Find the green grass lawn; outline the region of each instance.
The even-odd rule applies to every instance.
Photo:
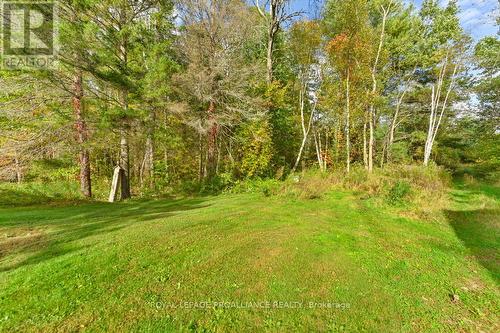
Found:
[[[471,188],[461,187],[452,191],[450,208],[432,219],[411,218],[399,208],[387,207],[347,192],[333,192],[320,199],[304,200],[248,194],[178,200],[139,201],[114,204],[99,203],[0,209],[0,331],[132,331],[255,332],[259,331],[302,332],[499,332],[499,206],[498,189],[483,187]]]

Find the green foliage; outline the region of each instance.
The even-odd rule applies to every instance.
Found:
[[[495,75],[499,70],[499,62],[500,44],[500,40],[496,37],[492,36],[488,36],[479,41],[475,48],[475,55],[477,62],[478,66],[482,69],[484,74],[491,75]]]
[[[400,204],[404,202],[407,197],[411,194],[411,185],[406,181],[397,181],[390,189],[388,194],[387,197],[389,203],[394,205],[395,204]]]
[[[242,129],[239,134],[240,147],[239,151],[241,164],[237,172],[241,172],[244,177],[248,178],[264,176],[269,173],[269,168],[273,154],[271,132],[269,124],[267,120],[263,120],[261,121],[256,121],[246,124]]]
[[[294,62],[299,66],[306,68],[317,61],[317,51],[321,44],[321,27],[317,21],[299,21],[292,26],[290,33],[290,43],[289,47],[294,59]]]
[[[266,100],[271,101],[271,111],[269,115],[269,125],[272,129],[272,141],[273,155],[272,164],[276,166],[284,166],[290,168],[296,156],[295,155],[299,145],[299,140],[296,139],[300,136],[299,124],[298,126],[295,116],[295,100],[294,91],[291,84],[285,85],[275,81],[266,91]]]
[[[371,174],[362,167],[355,167],[349,174],[339,171],[324,173],[312,170],[300,176],[292,175],[284,182],[278,195],[306,200],[323,198],[327,194],[340,189],[357,191],[361,197],[378,200],[386,198],[389,203],[395,204],[407,201],[411,197],[415,207],[420,209],[419,204],[429,200],[433,200],[433,207],[437,206],[442,207],[445,203],[446,193],[451,183],[449,174],[441,168],[434,165],[428,167],[418,166],[401,166],[388,166]]]
[[[250,179],[237,182],[229,191],[231,193],[260,193],[267,197],[275,195],[278,193],[283,183],[274,179],[269,179],[253,178],[255,179]]]
[[[459,9],[456,1],[449,1],[446,7],[441,7],[439,0],[425,0],[422,5],[420,12],[420,16],[422,21],[422,25],[419,54],[422,57],[421,62],[424,68],[430,68],[434,65],[441,62],[444,57],[450,56],[449,52],[451,48],[461,41],[463,37],[463,31],[457,14]]]
[[[300,176],[291,174],[284,183],[279,194],[285,197],[295,198],[303,200],[311,200],[323,198],[333,187],[332,179],[330,175],[321,173],[315,170],[312,170]]]
[[[371,40],[373,36],[371,28],[368,24],[368,8],[366,0],[345,1],[339,0],[331,0],[327,2],[324,21],[326,26],[327,35],[331,38],[326,47],[327,52],[333,65],[344,79],[349,71],[350,78],[353,82],[360,81],[368,78],[370,69],[370,65],[375,47]]]
[[[475,56],[477,65],[477,69],[481,71],[482,75],[480,79],[476,80],[475,90],[477,93],[482,107],[481,110],[480,115],[483,120],[488,126],[487,130],[494,131],[498,128],[498,124],[500,117],[499,113],[500,105],[500,78],[499,74],[500,68],[500,61],[499,57],[500,51],[500,41],[498,37],[485,37],[476,45],[475,52]]]
[[[86,201],[79,193],[78,184],[73,181],[60,181],[50,183],[48,182],[32,182],[20,185],[4,183],[0,185],[0,208],[5,207],[21,207],[47,205],[57,205],[80,204]]]
[[[496,181],[500,172],[500,142],[492,124],[491,119],[479,117],[463,117],[452,126],[452,130],[441,138],[438,149],[438,155],[436,161],[440,164],[446,167],[457,175],[469,174],[474,177],[483,181]]]
[[[221,173],[210,179],[208,179],[202,182],[202,185],[200,191],[203,194],[216,194],[220,193],[234,185],[235,181],[232,173]]]
[[[66,182],[70,182],[74,180],[78,177],[78,167],[73,164],[70,160],[54,159],[42,159],[34,162],[28,173],[25,178],[26,181],[43,182],[49,183]]]
[[[393,144],[390,148],[390,150],[391,162],[397,164],[409,164],[412,162],[411,159],[410,143],[405,141],[401,141]]]
[[[465,61],[459,68],[460,86],[451,92],[432,155],[434,162],[455,173],[466,167],[477,178],[494,180],[499,170],[498,151],[498,37],[486,37],[478,43],[473,64],[468,56],[470,41],[459,24],[457,1],[425,0],[419,10],[402,0],[328,0],[320,17],[314,20],[300,19],[290,21],[290,27],[278,29],[273,52],[274,82],[268,83],[265,77],[267,26],[252,4],[236,0],[210,1],[218,9],[207,11],[203,1],[146,0],[139,7],[132,0],[62,0],[60,8],[59,36],[61,46],[58,65],[51,71],[37,73],[0,71],[0,131],[0,176],[3,181],[16,179],[16,157],[25,181],[45,182],[78,181],[78,153],[82,147],[90,152],[92,179],[99,183],[108,180],[122,152],[127,152],[134,195],[157,196],[167,193],[220,193],[233,188],[243,181],[271,177],[286,178],[296,159],[303,133],[297,102],[302,91],[307,121],[312,99],[318,103],[301,159],[306,169],[325,160],[328,171],[345,164],[348,133],[352,165],[363,165],[368,109],[373,104],[376,114],[374,160],[406,173],[406,165],[421,162],[427,135],[430,95],[441,68],[445,69],[441,104],[454,66]],[[322,197],[332,183],[354,187],[372,195],[387,194],[393,184],[386,170],[378,170],[371,176],[356,168],[349,176],[335,170],[332,175],[333,180],[301,178],[299,182],[289,184],[298,197]],[[84,143],[76,145],[72,104],[75,75],[81,72],[83,79],[83,115],[88,129]],[[480,102],[475,121],[454,114],[452,104],[476,92]],[[476,64],[473,82],[469,82],[462,71]],[[393,118],[396,130],[393,145],[389,148],[389,130]],[[198,180],[212,175],[208,170],[217,169],[219,175],[210,181]],[[65,162],[43,160],[53,152]],[[381,36],[384,9],[389,9],[384,32]],[[349,78],[349,100],[347,96],[347,74]],[[121,147],[121,137],[129,141]],[[380,59],[375,59],[381,45]]]

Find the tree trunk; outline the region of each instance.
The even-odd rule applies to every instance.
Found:
[[[128,89],[126,86],[122,86],[120,90],[121,107],[124,113],[124,116],[121,123],[120,134],[120,154],[119,165],[123,171],[120,178],[121,180],[121,193],[120,198],[123,200],[131,197],[130,178],[130,157],[128,135],[127,131],[129,130],[128,111],[129,106],[128,97]],[[122,66],[123,74],[127,75],[126,71],[128,67],[128,42],[127,35],[123,34],[119,49],[120,66]],[[127,13],[125,10],[120,9],[119,14],[119,21],[121,26],[124,26],[128,20]]]
[[[380,168],[383,168],[384,166],[386,154],[387,149],[388,145],[387,141],[384,141],[383,145],[382,146],[382,155],[380,161]]]
[[[346,140],[346,170],[348,174],[350,171],[350,165],[351,161],[350,154],[350,72],[348,68],[347,70],[346,87],[346,122],[345,126]]]
[[[389,133],[384,146],[384,152],[382,159],[382,164],[384,161],[384,156],[386,156],[388,164],[389,163],[390,163],[392,159],[392,147],[394,143],[395,137],[395,131],[398,125],[398,119],[401,107],[402,102],[406,92],[406,88],[405,90],[397,102],[396,109],[394,113],[393,118],[391,122]]]
[[[124,118],[121,123],[120,134],[120,152],[119,165],[123,171],[121,178],[121,194],[120,198],[123,200],[131,197],[130,182],[130,157],[128,135],[127,131],[128,129],[128,119]],[[123,89],[121,99],[122,107],[125,113],[127,112],[128,108],[128,93],[126,89]]]
[[[164,177],[165,179],[169,179],[170,178],[169,173],[169,162],[168,145],[165,141],[163,146],[164,148],[164,157],[163,155],[164,163],[164,167],[165,173]],[[167,130],[168,126],[168,111],[165,110],[164,115],[164,129]]]
[[[203,137],[202,133],[199,133],[199,182],[200,180],[201,182],[205,175],[204,172],[204,152],[203,141]]]
[[[369,133],[368,154],[368,170],[370,173],[373,172],[374,147],[375,143],[374,130],[375,130],[374,125],[375,118],[374,115],[375,111],[373,105],[369,114]]]
[[[317,158],[319,167],[320,167],[320,171],[323,172],[324,170],[324,162],[323,160],[322,149],[321,134],[318,135],[318,134],[315,129],[313,129],[313,133],[315,144]]]
[[[299,150],[298,156],[294,165],[292,169],[292,173],[294,173],[298,167],[299,163],[300,163],[305,146],[307,142],[307,136],[304,136]]]
[[[273,27],[270,27],[268,38],[267,53],[266,59],[267,75],[267,82],[269,86],[272,83],[273,79],[273,57],[274,39],[274,35],[272,31]]]
[[[431,112],[429,120],[429,126],[424,153],[424,166],[428,166],[431,157],[433,146],[445,112],[450,94],[454,87],[456,78],[455,76],[458,69],[458,65],[455,65],[451,78],[451,81],[446,93],[444,100],[440,106],[440,100],[446,71],[446,67],[448,63],[448,58],[446,58],[442,67],[438,81],[436,85],[432,87]],[[441,111],[438,111],[440,107]]]
[[[145,150],[144,155],[143,162],[141,166],[140,175],[141,186],[144,185],[145,180],[147,180],[149,187],[152,188],[154,183],[154,141],[153,137],[155,120],[155,116],[153,111],[151,111],[148,117],[147,124],[147,135],[145,145]]]
[[[220,170],[221,155],[222,149],[222,143],[219,142],[217,145],[217,155],[216,170],[216,174],[219,174]]]
[[[129,146],[127,130],[125,128],[125,124],[122,124],[122,127],[120,131],[120,155],[119,166],[122,168],[123,172],[121,179],[121,194],[120,199],[127,199],[131,197],[130,186],[130,169]]]
[[[378,84],[377,77],[377,71],[380,58],[383,47],[385,34],[386,24],[387,18],[392,6],[392,1],[390,1],[387,7],[381,6],[382,18],[382,24],[379,43],[378,48],[375,60],[372,69],[372,99],[376,96]],[[375,137],[374,133],[375,129],[375,105],[373,100],[370,102],[368,122],[369,126],[368,160],[368,172],[373,172],[374,147],[375,145]]]
[[[316,102],[312,108],[307,127],[306,124],[305,115],[304,113],[305,109],[306,89],[304,83],[300,92],[300,102],[301,122],[303,137],[302,141],[296,161],[291,171],[293,174],[296,170],[301,160],[303,152],[307,142],[308,137],[313,121],[315,111],[316,107]]]
[[[265,4],[263,9],[260,7],[259,0],[257,0],[255,4],[257,9],[259,13],[266,22],[268,27],[267,32],[266,66],[267,71],[266,80],[269,86],[273,80],[273,56],[274,46],[276,35],[279,30],[280,26],[280,17],[278,17],[278,13],[281,7],[284,5],[282,0],[271,0],[269,3],[269,11],[268,16],[265,12],[267,6]]]
[[[390,128],[389,135],[384,148],[386,152],[387,161],[390,162],[392,157],[391,155],[392,151],[391,151],[395,138],[395,131],[398,125],[398,118],[400,114],[402,104],[406,95],[410,88],[410,84],[413,78],[413,76],[416,70],[416,66],[410,75],[408,79],[405,83],[404,88],[402,92],[398,97],[396,104],[396,108],[392,119]]]
[[[206,177],[211,180],[216,174],[217,170],[217,143],[218,129],[218,125],[215,118],[216,107],[214,102],[210,101],[209,107],[207,112],[209,120],[211,127],[208,134],[207,155],[207,159],[206,168],[207,168]]]
[[[75,76],[73,84],[73,106],[75,117],[75,124],[77,140],[79,146],[80,184],[81,193],[86,197],[92,197],[91,184],[91,177],[90,158],[89,153],[85,146],[88,137],[86,125],[84,117],[83,90],[83,75],[80,70]]]
[[[363,128],[363,160],[365,169],[368,170],[368,149],[367,130],[367,117],[365,113],[365,118]]]
[[[146,141],[146,156],[145,173],[149,180],[149,184],[151,188],[154,183],[154,142],[152,133],[149,133],[149,134]]]
[[[324,151],[325,151],[323,158],[322,156],[323,162],[323,169],[326,173],[328,166],[328,162],[329,156],[328,151],[329,153],[329,140],[330,140],[328,132],[326,132],[325,137],[325,147]]]
[[[406,92],[406,88],[405,90],[401,96],[398,100],[396,107],[396,109],[392,119],[390,128],[388,141],[387,146],[387,152],[386,150],[388,162],[391,158],[391,149],[394,142],[395,136],[395,132],[397,125],[397,120],[399,116],[401,105]]]
[[[19,159],[17,150],[15,150],[14,153],[15,173],[16,171],[16,181],[19,185],[22,181],[22,173]]]

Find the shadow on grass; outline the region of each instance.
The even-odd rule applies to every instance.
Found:
[[[480,187],[481,193],[491,198],[496,200],[500,200],[500,188],[495,186],[485,185],[481,185]]]
[[[37,188],[29,188],[26,186],[17,188],[13,186],[14,187],[6,187],[0,188],[0,208],[26,207],[33,206],[38,206],[50,204],[57,204],[61,205],[75,203],[88,203],[89,201],[77,195],[70,189],[65,189],[60,192],[45,193]]]
[[[5,239],[0,238],[0,259],[11,254],[26,255],[27,259],[12,264],[0,265],[0,272],[12,270],[27,265],[35,264],[88,247],[76,244],[77,241],[96,235],[102,235],[120,230],[134,224],[169,217],[181,212],[206,207],[205,199],[201,198],[196,199],[164,200],[141,202],[128,202],[112,204],[104,203],[85,204],[77,206],[40,208],[36,207],[21,209],[0,209],[0,232],[6,235]]]
[[[483,195],[495,200],[500,200],[500,187],[492,185],[482,183],[472,184],[468,185],[463,182],[455,181],[455,187],[463,192],[458,194],[457,192],[453,193],[454,199],[458,198],[460,199],[464,199],[464,202],[469,200],[472,196],[477,195]]]
[[[500,210],[491,208],[478,208],[480,209],[456,210],[447,210],[444,212],[456,235],[469,250],[483,267],[487,269],[498,285],[500,282],[500,256],[499,252],[500,244]],[[469,190],[462,188],[462,191],[458,193],[453,193],[453,200],[459,204],[470,204],[473,196],[480,194],[495,198],[495,191],[478,191],[477,189]]]

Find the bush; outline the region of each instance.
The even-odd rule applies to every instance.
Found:
[[[411,163],[410,143],[406,141],[398,141],[400,142],[395,142],[391,147],[390,155],[390,159],[392,163],[399,164]]]
[[[244,176],[250,178],[255,177],[264,176],[268,173],[273,153],[272,148],[271,130],[268,122],[265,120],[263,121],[251,122],[251,123],[243,127],[240,136],[241,147],[239,152],[241,156],[241,163],[239,170]]]
[[[186,195],[209,194],[219,194],[225,191],[234,186],[235,182],[231,174],[227,173],[223,173],[216,176],[209,180],[205,180],[201,181],[196,180],[182,181],[179,185],[175,190],[180,193]]]
[[[253,179],[250,179],[239,182],[232,188],[228,191],[231,193],[261,193],[267,197],[272,196],[277,194],[282,184],[280,181],[273,179],[264,179],[257,178]]]
[[[403,203],[408,196],[410,195],[411,191],[411,185],[406,181],[397,181],[392,187],[389,191],[387,198],[389,203],[394,205],[397,204]]]
[[[383,169],[377,169],[371,174],[367,172],[363,166],[354,167],[348,175],[343,171],[331,171],[323,174],[318,171],[309,171],[301,175],[290,175],[282,185],[279,191],[279,195],[303,199],[316,199],[320,198],[330,191],[337,189],[348,190],[357,192],[365,198],[373,198],[385,200],[391,204],[399,204],[410,200],[419,206],[428,207],[431,201],[434,205],[441,205],[446,198],[446,192],[451,182],[451,178],[443,169],[433,165],[428,167],[420,166],[389,166]]]
[[[234,186],[235,182],[231,173],[222,173],[217,175],[210,180],[203,182],[201,186],[200,192],[204,194],[217,194],[225,191],[233,186]]]
[[[286,197],[291,197],[301,199],[318,199],[322,197],[336,185],[338,184],[337,175],[332,173],[322,173],[316,170],[311,170],[301,175],[293,174],[288,177],[281,187],[279,194]]]
[[[73,180],[77,180],[79,172],[79,167],[73,164],[71,160],[57,159],[42,159],[34,162],[29,171],[25,176],[24,180],[28,181],[49,183],[56,182],[69,182]]]

